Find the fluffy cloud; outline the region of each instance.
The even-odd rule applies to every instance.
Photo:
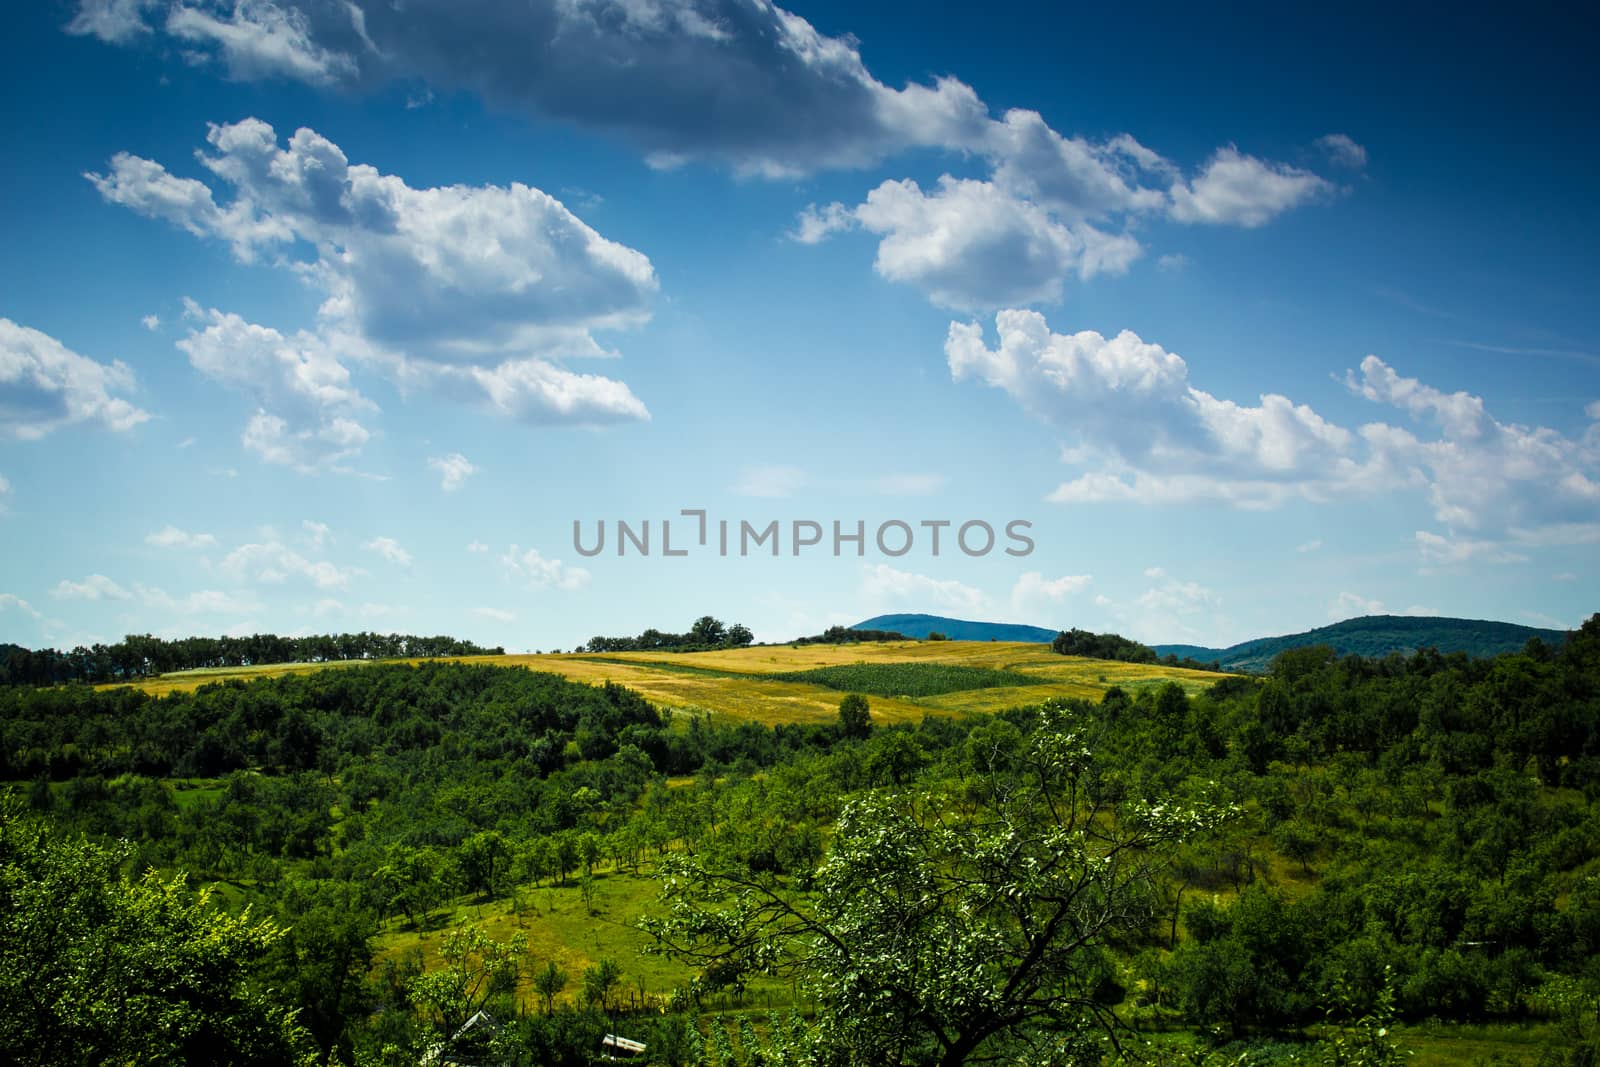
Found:
[[[1218,150],[1193,181],[1175,183],[1171,188],[1170,216],[1179,222],[1233,225],[1251,228],[1262,226],[1284,212],[1334,190],[1331,183],[1307,171],[1281,164],[1268,163],[1229,147]]]
[[[400,566],[410,566],[413,557],[394,539],[386,536],[378,536],[362,544],[363,549],[373,552],[390,563]]]
[[[121,154],[113,159],[110,173],[87,175],[106,199],[197,232],[225,238],[248,255],[270,248],[287,255],[296,239],[317,250],[317,258],[289,264],[319,280],[330,293],[329,313],[349,322],[373,342],[401,347],[407,355],[474,364],[493,364],[506,354],[537,350],[599,354],[589,330],[633,325],[643,320],[658,281],[646,256],[599,235],[548,194],[527,185],[413,188],[402,179],[350,161],[336,144],[303,127],[280,148],[274,128],[256,118],[211,127],[201,164],[236,193],[226,210],[217,206],[209,185],[172,176],[158,163]]]
[[[131,391],[134,387],[133,371],[120,361],[105,365],[73,352],[51,336],[0,317],[0,434],[23,440],[37,440],[59,428],[80,423],[93,423],[115,431],[125,431],[149,419],[150,415],[113,393]]]
[[[186,316],[201,325],[178,344],[196,370],[215,381],[249,393],[263,405],[310,422],[327,412],[358,412],[375,410],[375,405],[352,386],[349,370],[341,364],[324,339],[302,332],[290,338],[271,328],[248,323],[241,316],[212,309],[206,310],[189,301]]]
[[[145,536],[145,543],[157,547],[171,547],[191,549],[205,549],[217,547],[217,539],[210,533],[190,533],[169,524],[162,529]]]
[[[996,117],[972,88],[952,76],[891,87],[872,75],[852,38],[823,35],[808,21],[766,0],[547,0],[509,5],[490,0],[393,4],[370,0],[337,4],[264,0],[150,0],[148,7],[124,5],[101,37],[125,43],[154,30],[182,38],[191,53],[215,54],[237,78],[294,77],[314,85],[374,86],[397,80],[477,93],[493,104],[610,133],[633,143],[657,167],[710,159],[741,173],[783,177],[836,168],[865,168],[912,149],[933,148],[986,161],[989,180],[931,196],[887,182],[874,195],[903,200],[890,220],[870,204],[809,209],[798,221],[794,236],[808,243],[875,218],[883,225],[878,268],[888,277],[923,286],[942,304],[974,308],[1058,298],[1065,277],[1121,269],[1140,251],[1125,225],[1138,215],[1163,213],[1179,221],[1256,226],[1333,188],[1312,173],[1222,148],[1188,181],[1177,166],[1124,132],[1101,142],[1057,132],[1035,111],[1014,108]],[[940,220],[961,225],[950,246],[895,267],[898,246],[926,244]],[[1361,148],[1341,134],[1318,142],[1342,166]],[[1010,284],[984,287],[985,267],[1004,264]],[[80,18],[87,26],[106,0],[84,0]],[[1113,219],[1120,234],[1087,226],[1094,219]],[[251,224],[242,214],[228,221],[230,228]]]
[[[917,285],[938,305],[957,308],[979,308],[1059,300],[1066,276],[1090,277],[1100,272],[1124,272],[1141,249],[1132,237],[1106,235],[1085,223],[1065,224],[1039,204],[1011,195],[993,182],[954,179],[945,175],[933,193],[926,193],[913,181],[888,181],[877,187],[853,213],[862,228],[882,236],[875,263],[875,270],[888,280]]]
[[[1125,330],[1111,340],[1091,330],[1069,335],[1051,333],[1042,314],[1008,309],[997,316],[1000,347],[989,349],[977,324],[951,323],[944,351],[955,381],[973,378],[1002,389],[1033,414],[1079,429],[1087,446],[1109,452],[1136,471],[1130,482],[1112,472],[1092,472],[1057,492],[1060,500],[1149,499],[1180,502],[1218,495],[1246,504],[1278,498],[1321,454],[1348,446],[1352,435],[1281,396],[1268,394],[1254,407],[1221,400],[1189,384],[1187,364],[1180,357]]]
[[[166,33],[198,48],[213,50],[223,60],[231,76],[242,81],[282,77],[325,86],[353,77],[359,68],[352,56],[320,46],[311,39],[310,21],[302,11],[265,0],[235,0],[230,11],[224,12],[219,5],[178,3],[170,7],[163,27]],[[353,19],[360,15],[352,9]]]
[[[988,600],[981,590],[952,579],[941,580],[924,575],[899,570],[882,564],[864,566],[861,587],[861,595],[871,602],[888,605],[933,606],[949,610],[970,611],[983,607]]]
[[[489,607],[476,607],[470,610],[473,615],[495,622],[507,624],[515,622],[517,617],[515,613],[511,611]]]
[[[106,600],[127,600],[132,598],[132,594],[112,580],[102,574],[91,574],[81,582],[62,580],[52,590],[51,595],[57,599]]]
[[[546,559],[535,547],[522,551],[514,543],[501,558],[501,563],[513,574],[525,580],[534,590],[551,588],[569,591],[580,589],[587,585],[591,574],[584,568],[566,565],[560,559]]]
[[[235,549],[224,558],[219,567],[223,573],[237,580],[248,580],[266,584],[281,584],[291,577],[303,578],[319,589],[336,589],[346,587],[352,577],[361,572],[352,568],[343,568],[325,560],[311,560],[274,539],[262,542],[245,544]]]
[[[596,424],[649,416],[625,384],[602,376],[572,373],[551,360],[611,354],[593,334],[642,324],[659,283],[646,256],[601,236],[546,193],[526,185],[416,188],[366,165],[351,164],[337,145],[311,130],[299,129],[281,146],[273,128],[257,119],[211,126],[201,164],[233,197],[222,205],[210,184],[169,173],[161,164],[121,153],[105,172],[86,175],[107,201],[229,243],[242,261],[265,257],[324,291],[317,329],[288,336],[221,311],[187,308],[198,325],[181,345],[201,372],[258,396],[263,413],[246,442],[269,460],[306,468],[332,464],[358,450],[367,432],[355,416],[374,408],[353,385],[343,358],[359,360],[411,386],[436,386],[513,417],[534,422]]]
[[[1463,392],[1447,393],[1400,375],[1374,355],[1345,377],[1351,392],[1426,424],[1415,429],[1373,421],[1353,429],[1334,424],[1309,407],[1272,393],[1249,405],[1216,397],[1191,384],[1184,359],[1127,331],[1110,340],[1091,330],[1069,335],[1052,333],[1038,312],[1008,309],[997,316],[998,347],[990,348],[978,323],[951,322],[944,351],[954,380],[976,379],[1006,392],[1023,408],[1078,435],[1062,457],[1082,469],[1049,496],[1057,502],[1226,503],[1239,508],[1275,508],[1294,498],[1314,502],[1400,490],[1422,490],[1437,519],[1457,531],[1495,523],[1523,531],[1556,530],[1592,523],[1600,496],[1600,441],[1568,438],[1552,430],[1500,423],[1479,398]],[[1427,543],[1434,563],[1451,559],[1461,551]],[[1480,547],[1464,557],[1485,562],[1494,556]]]
[[[455,491],[463,485],[467,477],[476,472],[477,468],[462,453],[451,453],[445,456],[429,458],[426,465],[441,475],[441,489],[447,492]]]
[[[871,76],[853,40],[822,35],[806,21],[764,0],[555,0],[509,5],[492,0],[410,3],[401,8],[375,0],[341,4],[256,0],[152,0],[148,5],[84,0],[76,24],[110,41],[127,42],[151,30],[179,37],[196,51],[217,54],[235,78],[294,77],[317,86],[423,80],[439,90],[472,90],[498,105],[610,132],[639,146],[658,167],[693,158],[721,159],[742,172],[785,176],[825,166],[864,166],[908,147],[972,142],[979,134],[985,110],[971,89],[953,78],[892,89]]]
[[[514,359],[490,368],[483,367],[461,368],[437,366],[421,371],[418,377],[430,377],[450,388],[469,383],[466,395],[484,398],[489,409],[507,418],[534,425],[569,425],[601,426],[630,421],[649,421],[649,411],[624,382],[598,375],[577,373],[543,359]]]
[[[1013,195],[1035,202],[1059,217],[1070,220],[1100,219],[1119,214],[1162,210],[1167,198],[1161,190],[1141,185],[1144,178],[1167,179],[1177,174],[1175,166],[1125,133],[1105,143],[1094,143],[1080,137],[1063,136],[1048,126],[1037,112],[1015,109],[987,127],[983,150],[992,164],[994,182]]]
[[[1068,278],[1124,273],[1144,250],[1126,227],[1141,215],[1162,214],[1180,222],[1259,227],[1287,210],[1332,190],[1332,184],[1304,170],[1261,161],[1230,148],[1220,149],[1190,182],[1179,179],[1177,167],[1126,134],[1100,144],[1056,133],[1034,112],[1014,110],[988,125],[989,133],[975,150],[986,157],[992,172],[987,180],[942,177],[931,193],[910,180],[884,181],[856,208],[837,203],[803,209],[790,236],[801,243],[815,244],[838,232],[859,228],[880,236],[875,269],[888,280],[916,285],[940,306],[971,309],[1060,301]],[[1181,256],[1162,256],[1161,269],[1178,269],[1187,261]]]

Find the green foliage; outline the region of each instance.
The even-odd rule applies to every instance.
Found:
[[[42,1027],[28,994],[91,987],[98,970],[56,966],[81,950],[128,972],[183,940],[117,920],[101,938],[28,940],[70,915],[113,913],[103,900],[194,900],[173,872],[223,884],[206,905],[217,918],[270,915],[279,933],[213,962],[201,989],[173,980],[209,1012],[297,1022],[286,1048],[344,1062],[416,1064],[464,1008],[449,972],[488,969],[469,952],[421,982],[444,936],[472,923],[502,946],[519,929],[540,947],[521,994],[471,993],[498,1021],[454,1052],[471,1061],[587,1065],[608,1028],[651,1041],[662,1062],[693,1061],[777,1063],[939,1063],[985,1019],[1006,1021],[1008,975],[1023,974],[1032,1014],[982,1036],[976,1055],[1032,1064],[1092,1062],[1115,1053],[1097,1019],[1155,1024],[1173,1043],[1152,1061],[1258,1065],[1383,1055],[1391,1010],[1408,1042],[1424,1019],[1518,1025],[1580,1057],[1593,1053],[1600,906],[1600,618],[1565,642],[1483,660],[1423,654],[1364,660],[1312,649],[1283,656],[1267,679],[1224,678],[1202,694],[1160,684],[1109,690],[1097,707],[1073,701],[879,727],[852,742],[825,711],[812,723],[771,728],[687,712],[668,717],[620,686],[585,687],[531,672],[458,665],[378,666],[212,686],[164,699],[128,691],[0,687],[0,766],[22,818],[58,844],[102,856],[81,907],[68,886],[37,897],[31,875],[0,884],[42,928],[0,914],[8,981],[4,1026]],[[678,926],[680,960],[634,958],[638,915]],[[652,1032],[670,995],[675,1009],[742,1010],[659,1039]],[[582,1009],[562,1000],[607,958],[628,972]],[[1095,930],[1077,943],[1039,938],[1067,899],[1077,906],[1053,930]],[[639,890],[660,869],[676,880],[665,906]],[[1237,810],[1216,832],[1196,833],[1194,811]],[[1241,1044],[1199,1049],[1194,1030],[1238,1034]],[[45,1006],[67,1014],[92,1000],[61,993]],[[747,1013],[795,1004],[804,1021]]]
[[[1017,672],[929,662],[878,662],[831,666],[800,672],[788,672],[763,676],[771,679],[817,685],[837,690],[886,697],[923,697],[983,688],[1038,685],[1040,680]]]
[[[621,983],[622,969],[616,961],[603,957],[597,964],[585,969],[582,978],[582,996],[585,1004],[598,1007],[602,1011],[610,1011],[610,998]]]
[[[518,932],[505,942],[496,941],[477,927],[450,929],[442,935],[440,954],[444,967],[411,978],[408,989],[411,998],[445,1038],[454,1035],[469,1018],[487,1005],[492,997],[513,992],[519,976],[521,960],[526,951],[526,936]]]
[[[860,738],[868,736],[872,728],[869,703],[865,697],[857,693],[850,693],[841,699],[838,710],[840,731],[845,737]]]
[[[291,1008],[250,982],[251,969],[282,939],[283,928],[245,912],[230,915],[218,908],[210,891],[191,892],[182,877],[162,878],[152,872],[132,882],[120,873],[131,847],[107,848],[59,836],[8,798],[0,798],[0,1044],[11,1062],[26,1064],[130,1063],[153,1064],[280,1064],[294,1061],[309,1043]]]
[[[1202,833],[1217,820],[1218,813],[1180,804],[1100,805],[1086,791],[1093,761],[1085,735],[1064,711],[1046,711],[1017,755],[1017,774],[981,782],[987,801],[960,817],[950,817],[950,797],[917,793],[870,793],[846,806],[812,893],[804,894],[761,872],[682,856],[664,864],[669,917],[646,923],[664,952],[702,964],[707,975],[795,974],[816,999],[820,1012],[812,1039],[820,1062],[935,1063],[952,1066],[1019,1050],[1043,1035],[1074,1045],[1086,1025],[1111,1024],[1108,946],[1141,930],[1154,912],[1154,882],[1166,847]]]
[[[813,644],[843,644],[869,642],[903,641],[908,639],[907,635],[897,631],[873,629],[851,628],[836,625],[828,628],[821,634],[796,639],[789,643],[793,646]]]
[[[543,1001],[545,1014],[550,1014],[553,1010],[554,1000],[565,988],[568,982],[568,974],[552,960],[547,962],[544,968],[535,973],[533,980],[533,987]]]
[[[607,637],[602,635],[591,638],[580,651],[595,652],[651,651],[702,651],[721,648],[736,648],[748,646],[753,641],[753,633],[745,625],[736,623],[730,627],[709,614],[696,620],[687,632],[678,634],[648,629],[636,637]]]
[[[0,646],[0,684],[37,685],[110,682],[186,670],[255,666],[286,663],[459,656],[503,655],[502,647],[487,648],[446,636],[426,636],[362,633],[295,637],[262,634],[240,637],[194,637],[167,641],[148,635],[129,635],[120,643],[75,648],[68,653],[46,648],[34,652],[16,645]]]
[[[1061,631],[1051,643],[1052,650],[1058,654],[1136,663],[1155,663],[1158,657],[1155,652],[1147,646],[1113,633],[1098,634],[1075,628],[1068,631]]]

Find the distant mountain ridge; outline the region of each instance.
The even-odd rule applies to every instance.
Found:
[[[911,638],[925,639],[930,632],[939,632],[950,640],[971,641],[1004,641],[1050,643],[1060,631],[1031,625],[963,620],[925,614],[888,614],[874,617],[855,624],[852,629],[895,631]]]
[[[1408,654],[1422,648],[1434,648],[1443,653],[1464,652],[1476,658],[1520,650],[1532,636],[1557,646],[1565,640],[1566,632],[1496,621],[1438,617],[1377,615],[1359,617],[1301,633],[1256,639],[1220,649],[1184,644],[1153,645],[1158,655],[1172,654],[1205,662],[1217,661],[1226,670],[1263,672],[1278,654],[1289,649],[1327,645],[1341,655],[1381,657],[1393,652]]]
[[[1151,645],[1158,656],[1173,655],[1206,663],[1216,662],[1227,671],[1264,672],[1279,653],[1294,648],[1329,645],[1339,654],[1379,658],[1393,652],[1408,654],[1422,648],[1434,648],[1445,654],[1460,651],[1479,658],[1520,650],[1532,636],[1556,646],[1565,640],[1566,632],[1497,621],[1440,617],[1379,615],[1359,617],[1300,633],[1254,639],[1225,648],[1180,644]],[[859,622],[852,628],[894,631],[922,640],[935,630],[952,640],[1050,643],[1060,631],[1031,625],[963,620],[928,614],[885,614]]]

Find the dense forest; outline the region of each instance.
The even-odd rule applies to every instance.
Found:
[[[1173,684],[896,727],[874,724],[865,698],[846,695],[837,722],[771,727],[653,706],[628,690],[502,667],[422,663],[225,682],[163,697],[76,685],[0,689],[0,1038],[13,1062],[594,1064],[612,1031],[644,1040],[649,1062],[737,1067],[759,1064],[1372,1064],[1396,1062],[1408,1036],[1455,1025],[1534,1027],[1530,1065],[1595,1064],[1600,1038],[1600,615],[1557,648],[1539,642],[1490,660],[1426,652],[1371,660],[1309,648],[1281,654],[1263,678],[1227,677],[1193,698]],[[588,939],[625,920],[657,955],[607,956],[569,973],[567,949],[534,951],[526,937],[581,894]]]
[[[79,646],[66,653],[50,648],[35,651],[14,645],[0,645],[0,684],[45,685],[69,682],[104,683],[191,669],[261,666],[269,664],[504,654],[502,647],[487,648],[446,636],[428,636],[366,633],[288,637],[261,633],[244,637],[192,637],[167,641],[150,635],[130,635],[112,645]]]

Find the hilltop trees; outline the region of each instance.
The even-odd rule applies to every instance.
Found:
[[[395,658],[423,658],[504,654],[501,647],[488,648],[446,636],[427,637],[365,632],[357,634],[311,635],[297,638],[266,634],[235,637],[193,637],[168,641],[148,635],[127,635],[123,641],[110,645],[98,644],[62,652],[52,648],[33,651],[15,645],[0,645],[0,684],[46,685],[67,682],[101,683],[190,669],[235,667],[294,662],[325,662]]]
[[[659,631],[653,628],[644,631],[636,637],[608,637],[601,635],[591,638],[580,651],[595,652],[647,651],[699,651],[720,648],[734,648],[748,646],[753,640],[753,632],[739,622],[729,626],[713,616],[706,615],[696,619],[687,632],[680,634]]]
[[[1052,649],[1056,654],[1139,663],[1154,663],[1158,658],[1153,650],[1140,643],[1113,633],[1099,634],[1075,628],[1069,631],[1061,631],[1051,644]]]

